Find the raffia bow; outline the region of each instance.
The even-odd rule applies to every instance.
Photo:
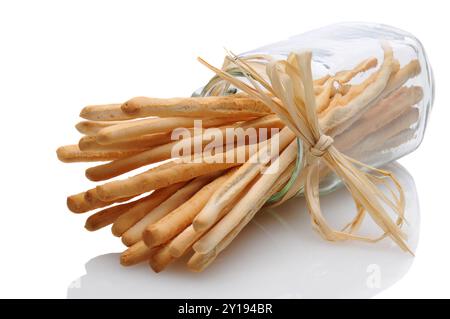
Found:
[[[404,195],[402,187],[391,172],[369,166],[355,160],[343,154],[333,146],[333,138],[325,134],[321,131],[316,110],[316,100],[314,92],[311,64],[312,53],[308,51],[299,53],[291,53],[286,60],[268,61],[265,73],[258,72],[247,62],[233,55],[227,56],[247,79],[249,84],[226,72],[212,66],[203,60],[199,60],[223,79],[229,82],[249,95],[262,101],[301,139],[305,152],[305,160],[302,164],[303,168],[289,190],[277,204],[281,203],[297,194],[299,190],[303,188],[313,227],[327,240],[336,241],[352,239],[375,242],[389,235],[403,250],[412,253],[406,242],[406,237],[401,228],[404,221]],[[353,220],[349,222],[343,230],[335,230],[328,223],[321,211],[319,191],[319,169],[322,162],[341,179],[353,198],[357,209],[357,213]],[[383,234],[377,238],[371,238],[354,234],[360,225],[367,212],[382,230]],[[385,65],[392,62],[392,50],[385,45]],[[390,191],[392,198],[388,198],[378,186],[385,185]],[[390,208],[397,216],[397,221],[392,220],[385,208]],[[389,72],[383,75],[389,77]],[[371,101],[365,101],[366,105]],[[391,187],[393,183],[395,190]]]

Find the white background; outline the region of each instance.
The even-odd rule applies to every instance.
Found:
[[[366,21],[390,24],[415,34],[423,43],[434,68],[436,87],[436,99],[424,142],[419,149],[400,161],[415,178],[421,206],[421,237],[414,264],[408,274],[394,286],[381,293],[378,297],[450,297],[450,281],[448,183],[447,155],[450,109],[446,97],[450,67],[448,31],[450,26],[446,1],[260,1],[122,1],[0,1],[0,135],[2,139],[1,160],[0,278],[0,297],[65,297],[68,284],[84,272],[84,263],[99,254],[121,250],[121,245],[106,229],[94,234],[83,231],[84,217],[71,214],[65,206],[65,197],[91,186],[83,177],[83,164],[68,165],[57,162],[55,151],[57,146],[76,142],[78,135],[74,128],[79,111],[86,104],[119,102],[138,95],[166,97],[188,95],[212,75],[194,59],[199,55],[216,65],[220,65],[226,47],[236,52],[246,51],[314,28],[341,21]]]

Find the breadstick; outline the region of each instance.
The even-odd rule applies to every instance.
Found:
[[[383,145],[383,143],[399,133],[405,130],[418,121],[419,117],[419,112],[418,108],[414,107],[409,107],[403,114],[391,122],[384,126],[380,129],[366,137],[355,149],[356,152],[360,152],[363,150],[369,150],[376,149]],[[356,157],[353,152],[353,151],[349,153]]]
[[[160,189],[153,192],[149,195],[139,200],[137,204],[131,207],[116,220],[111,228],[113,235],[120,237],[126,231],[141,219],[149,211],[156,207],[168,198],[179,189],[184,186],[184,183],[178,183],[169,186],[165,188]]]
[[[372,154],[375,154],[375,159],[378,153],[385,151],[391,147],[397,146],[407,142],[410,138],[411,133],[406,133],[401,136],[399,132],[409,131],[410,126],[417,122],[419,115],[418,109],[410,105],[408,105],[402,108],[402,113],[395,118],[385,115],[385,113],[379,113],[375,116],[381,119],[377,122],[383,124],[374,131],[370,127],[373,123],[373,118],[365,120],[363,125],[362,123],[349,129],[335,138],[334,144],[337,149],[349,156],[364,162],[374,162]],[[326,165],[321,165],[320,172],[321,179],[331,173]],[[397,138],[391,143],[389,142],[396,133]],[[403,136],[403,141],[399,140]],[[368,125],[367,129],[363,126]],[[369,152],[365,150],[370,150]]]
[[[144,242],[143,241],[139,241],[130,247],[122,253],[120,257],[120,261],[121,265],[126,266],[131,266],[139,263],[149,259],[154,252],[158,250],[156,249],[152,249],[146,246]]]
[[[194,127],[195,118],[171,117],[166,118],[153,118],[143,119],[107,127],[99,131],[96,137],[97,142],[101,144],[109,144],[124,141],[144,135],[171,131],[177,128],[189,128]],[[235,117],[229,117],[225,118],[212,118],[203,119],[201,123],[203,128],[219,126],[228,123],[236,122],[237,118]]]
[[[232,177],[227,180],[225,184],[220,187],[211,197],[208,202],[193,221],[194,230],[199,231],[208,228],[214,224],[217,220],[219,212],[235,198],[262,170],[268,162],[260,161],[265,155],[268,161],[278,155],[278,150],[283,150],[291,141],[295,139],[295,134],[288,128],[284,128],[277,136],[279,145],[279,149],[275,149],[269,148],[270,143],[267,143],[243,165],[236,171]]]
[[[179,234],[168,244],[169,248],[169,253],[172,257],[177,258],[181,257],[204,233],[195,231],[192,225],[190,225]]]
[[[131,202],[110,207],[107,208],[95,213],[88,218],[87,219],[85,224],[85,228],[90,231],[94,231],[98,230],[115,222],[117,218],[139,202],[139,200]]]
[[[378,62],[378,60],[374,57],[365,60],[359,63],[355,68],[351,70],[341,71],[336,73],[334,77],[336,81],[340,82],[341,83],[346,83],[350,81],[350,80],[360,73],[366,72],[367,71],[377,66]]]
[[[82,137],[78,143],[80,150],[85,151],[115,151],[138,150],[145,150],[151,147],[164,144],[171,142],[171,136],[172,132],[166,132],[162,133],[157,133],[148,135],[144,135],[139,137],[124,141],[110,144],[98,144],[96,136],[88,136]]]
[[[102,203],[103,201],[99,199],[96,188],[95,188],[87,190],[84,194],[85,200],[93,206],[98,207],[96,206],[102,205]]]
[[[124,197],[127,197],[168,186],[172,184],[189,180],[195,177],[219,171],[239,165],[239,163],[234,162],[230,163],[181,163],[169,169],[163,169],[155,171],[151,170],[124,180],[113,181],[96,187],[100,198],[105,201],[108,201]]]
[[[57,149],[57,156],[59,160],[66,163],[81,162],[109,161],[136,154],[139,152],[135,150],[127,151],[81,151],[78,145],[65,145],[67,146],[62,146]]]
[[[101,200],[94,201],[90,198],[86,198],[86,192],[83,192],[67,197],[67,205],[70,210],[75,213],[84,213],[91,210],[99,208],[108,206],[114,203],[127,201],[133,197],[129,197],[119,198],[115,200],[109,201],[99,201]],[[95,190],[92,189],[87,192]]]
[[[377,65],[377,58],[372,58],[360,63],[354,70],[348,71],[344,71],[329,79],[325,84],[320,94],[316,98],[317,112],[322,115],[333,107],[345,105],[352,99],[363,92],[369,84],[373,83],[379,73],[373,73],[361,83],[357,85],[344,84],[359,73],[364,72]],[[334,86],[335,83],[339,83],[339,87],[337,90]],[[334,97],[331,101],[330,98],[333,95]]]
[[[139,97],[133,98],[122,105],[122,111],[131,115],[138,115],[141,117],[153,116],[164,117],[210,117],[214,118],[223,117],[233,117],[237,118],[248,117],[258,117],[272,113],[266,105],[254,99],[246,97],[224,96],[209,97],[179,98],[161,99],[157,98]]]
[[[385,125],[394,120],[412,105],[414,105],[422,99],[423,95],[423,91],[421,87],[412,87],[408,88],[404,87],[399,89],[388,97],[381,101],[376,105],[372,107],[356,122],[348,129],[338,136],[342,138],[337,138],[335,142],[336,147],[341,150],[345,150],[361,141],[363,139],[369,134],[378,130]],[[378,119],[375,122],[374,119]]]
[[[289,179],[294,168],[292,163],[281,175],[279,179],[272,185],[267,193],[263,194],[258,194],[259,198],[252,209],[239,223],[232,231],[228,233],[224,239],[213,249],[206,254],[201,254],[197,252],[191,257],[187,264],[189,269],[198,272],[203,270],[214,261],[218,254],[224,250],[248,223],[270,197],[280,189]],[[246,195],[244,195],[243,201]],[[211,229],[208,233],[212,231]]]
[[[96,135],[100,130],[108,126],[111,126],[120,123],[119,121],[81,121],[75,125],[75,127],[79,132],[88,136]]]
[[[356,121],[358,117],[357,115],[362,113],[381,93],[385,88],[395,67],[392,48],[385,44],[383,45],[384,55],[384,60],[380,69],[377,73],[376,79],[371,83],[369,84],[364,92],[354,98],[345,106],[341,107],[337,106],[324,113],[326,114],[318,119],[321,127],[324,131],[328,131],[330,136],[335,136],[343,131]]]
[[[321,93],[317,96],[316,97],[316,109],[318,113],[320,113],[327,108],[328,104],[329,105],[331,93],[333,88],[334,80],[333,78],[329,78],[331,79],[325,83],[324,86],[325,86]]]
[[[421,69],[420,64],[418,60],[413,60],[403,67],[390,78],[385,90],[382,92],[381,98],[385,97],[394,91],[402,86],[411,78],[415,77],[420,73]]]
[[[200,231],[195,231],[191,224],[175,237],[169,244],[169,252],[173,257],[178,258],[180,257],[191,248],[193,244],[207,232],[210,228]],[[242,195],[250,191],[253,184],[252,183],[232,202],[223,209],[219,215],[219,219],[226,215],[242,197]]]
[[[171,263],[171,262],[176,259],[170,255],[169,250],[169,245],[165,245],[157,250],[150,256],[149,263],[149,265],[152,269],[154,272],[158,273],[161,271]]]
[[[154,247],[165,243],[174,237],[191,224],[195,217],[204,206],[213,193],[236,171],[232,168],[230,171],[217,178],[197,191],[191,198],[162,218],[155,223],[151,223],[147,226],[142,234],[142,237],[147,246]]]
[[[339,106],[343,106],[349,103],[354,98],[366,90],[369,85],[373,83],[376,79],[378,75],[378,73],[372,73],[369,77],[360,83],[356,85],[352,85],[349,90],[346,94],[338,97],[336,103],[333,105]],[[330,109],[326,109],[327,112]]]
[[[377,66],[378,60],[374,57],[361,61],[357,66],[350,70],[345,70],[337,72],[334,76],[328,74],[318,79],[314,80],[314,87],[315,91],[322,86],[331,78],[343,84],[348,82],[357,75]],[[320,93],[319,91],[315,93]]]
[[[415,77],[416,75],[420,73],[420,64],[417,60],[413,60],[398,71],[392,74],[385,88],[381,94],[372,102],[368,105],[367,109],[369,109],[376,105],[380,103],[380,101],[387,97],[393,92],[400,88],[404,84],[411,78]],[[359,119],[364,113],[362,112],[356,115],[352,118],[351,122],[343,122],[339,127],[334,130],[337,132],[328,132],[329,135],[335,134],[339,134],[349,128],[351,124]],[[333,99],[330,104],[329,108],[331,109],[333,104],[337,103],[338,99]],[[330,128],[322,128],[326,130]]]
[[[375,150],[378,151],[383,151],[387,150],[392,149],[406,143],[412,139],[416,134],[415,130],[411,128],[408,128],[403,130],[389,139],[382,145]],[[416,114],[418,114],[418,110],[416,110]]]
[[[85,176],[92,181],[103,181],[123,174],[140,167],[166,160],[171,158],[172,148],[178,143],[176,142],[169,143],[157,146],[148,150],[141,150],[141,152],[131,156],[123,158],[120,160],[113,161],[100,165],[88,168],[85,172]]]
[[[123,112],[121,108],[121,104],[110,104],[106,105],[92,105],[84,107],[80,113],[80,117],[88,120],[95,121],[117,121],[128,120],[133,119],[138,117]]]
[[[264,198],[264,195],[270,191],[270,187],[275,184],[277,180],[295,159],[297,155],[297,141],[293,140],[289,145],[273,163],[268,167],[274,171],[269,174],[261,174],[252,187],[251,192],[246,193],[243,197],[233,208],[230,212],[226,215],[204,236],[194,245],[194,251],[201,253],[206,253],[212,250],[231,230],[235,228],[244,217],[251,212],[255,204],[259,202],[261,197]],[[197,230],[196,224],[194,223],[194,229]]]
[[[205,176],[198,177],[187,184],[158,205],[149,210],[145,210],[138,221],[122,235],[122,242],[128,246],[133,244],[142,239],[143,233],[147,226],[155,223],[190,199],[197,191],[216,177],[219,172]]]
[[[109,179],[143,166],[171,158],[173,147],[177,146],[183,149],[190,147],[193,154],[196,149],[194,146],[199,137],[186,138],[181,141],[174,141],[170,143],[158,146],[140,153],[108,163],[90,168],[86,170],[86,177],[93,181],[99,181]],[[280,128],[284,126],[280,120],[274,115],[270,115],[258,119],[239,123],[226,127],[219,128],[223,136],[226,136],[226,130],[229,128],[240,128],[244,130],[251,128],[257,129],[262,128]],[[201,141],[202,147],[200,150],[209,143],[211,138],[205,133]],[[225,138],[223,143],[229,143]]]

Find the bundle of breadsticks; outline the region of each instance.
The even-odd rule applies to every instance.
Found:
[[[295,196],[305,196],[313,227],[325,240],[336,241],[353,239],[373,242],[389,236],[402,250],[410,251],[401,227],[404,220],[404,198],[401,186],[390,172],[370,167],[362,162],[368,155],[406,143],[413,133],[412,126],[419,120],[418,104],[424,95],[420,86],[407,86],[407,81],[420,73],[420,64],[416,59],[400,66],[390,45],[383,43],[384,58],[380,62],[375,56],[356,64],[354,68],[313,80],[311,68],[311,52],[293,52],[284,61],[258,56],[242,58],[229,54],[222,70],[198,60],[217,74],[209,96],[165,99],[137,97],[120,104],[96,105],[83,108],[80,115],[84,120],[75,126],[83,136],[76,145],[61,146],[56,153],[62,162],[106,162],[86,169],[86,178],[101,184],[67,198],[67,206],[74,214],[97,210],[86,219],[86,230],[94,231],[110,225],[114,236],[120,237],[127,248],[121,255],[120,262],[127,267],[146,261],[156,273],[184,255],[191,254],[186,266],[193,271],[202,271],[226,248],[265,205],[278,205]],[[338,176],[353,197],[358,211],[343,230],[336,230],[328,224],[320,209],[320,181],[331,174]],[[208,147],[212,137],[205,128],[212,128],[223,135],[227,129],[268,129],[272,133],[251,141],[225,140],[213,153]],[[379,238],[371,238],[356,234],[365,216],[370,216],[382,231]],[[193,133],[195,120],[202,120],[203,132],[174,140],[174,132],[181,127]],[[173,157],[173,149],[181,145],[191,150],[192,154]],[[148,170],[126,178],[118,177],[148,165]],[[220,95],[224,87],[235,88],[236,94]],[[364,78],[357,85],[351,80],[358,76]],[[387,196],[380,188],[389,187],[391,196]],[[239,76],[227,71],[230,66],[239,72]]]

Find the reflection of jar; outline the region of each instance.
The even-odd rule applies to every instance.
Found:
[[[368,101],[362,110],[353,117],[349,127],[331,133],[335,140],[335,146],[344,153],[365,163],[375,166],[380,166],[397,159],[415,150],[422,141],[429,112],[433,104],[434,87],[431,67],[420,42],[410,34],[389,26],[364,23],[341,23],[315,30],[239,55],[261,73],[265,72],[265,63],[271,59],[286,59],[289,53],[305,50],[312,50],[312,68],[313,76],[316,81],[316,101],[325,88],[330,88],[330,103],[319,111],[319,118],[334,107],[342,108],[351,104],[353,94],[357,94],[358,90],[350,87],[357,85],[366,89],[377,76],[384,61],[382,45],[387,44],[393,51],[393,62],[389,80],[376,97]],[[216,76],[197,94],[202,96],[232,94],[237,90]],[[363,72],[359,72],[347,82],[338,76],[340,71],[353,69],[364,60],[366,62]],[[321,184],[322,191],[333,188],[340,183],[335,176],[328,176]],[[232,62],[226,60],[223,69],[235,76],[242,77],[242,75]]]

